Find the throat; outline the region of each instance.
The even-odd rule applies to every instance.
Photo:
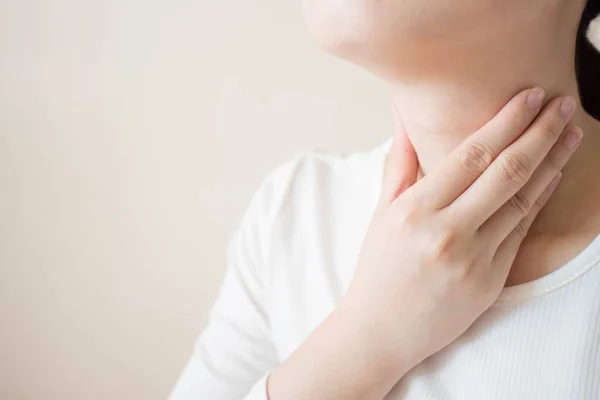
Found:
[[[421,173],[425,175],[436,168],[445,157],[486,124],[520,91],[537,86],[546,90],[546,102],[558,96],[568,95],[578,100],[577,110],[571,122],[581,127],[584,132],[584,138],[579,148],[563,169],[563,177],[553,196],[537,217],[515,260],[508,284],[513,285],[537,279],[559,268],[581,252],[600,232],[600,123],[584,111],[581,105],[574,61],[576,34],[573,28],[581,16],[577,9],[553,3],[553,7],[543,7],[530,15],[536,15],[526,24],[515,23],[510,26],[490,27],[485,31],[495,33],[484,36],[445,38],[438,41],[420,42],[418,46],[403,48],[403,62],[393,63],[381,74],[390,84],[392,100],[416,152]]]
[[[579,148],[564,168],[561,182],[550,200],[537,217],[519,251],[512,267],[506,286],[514,286],[538,279],[555,271],[573,259],[600,234],[600,164],[600,123],[587,114],[580,105],[572,122],[584,130],[584,138]],[[414,87],[405,86],[404,94],[395,96],[395,105],[406,127],[407,133],[418,156],[421,176],[436,168],[438,163],[470,136],[495,116],[499,111],[521,88],[508,91],[495,86],[487,90],[471,85],[472,90],[457,89],[451,86],[435,86],[431,84]],[[559,95],[571,95],[578,98],[576,81],[574,75],[572,80],[566,79],[559,85],[552,87],[548,85],[532,85],[546,88],[550,99]],[[503,90],[504,94],[496,95]]]
[[[417,153],[421,168],[425,174],[435,168],[440,161],[457,147],[466,139],[485,125],[507,104],[509,100],[522,90],[536,86],[541,87],[547,92],[547,102],[555,97],[569,95],[579,100],[576,76],[574,71],[557,71],[543,78],[540,73],[536,79],[519,79],[515,76],[499,77],[492,78],[483,76],[475,77],[475,71],[467,71],[440,81],[430,81],[419,83],[405,83],[394,86],[392,95],[394,106],[406,128],[407,133]],[[583,111],[579,102],[578,110],[572,121],[585,129],[589,123],[589,116]]]

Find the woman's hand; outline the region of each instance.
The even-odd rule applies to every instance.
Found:
[[[400,129],[388,161],[383,194],[363,246],[355,276],[344,299],[342,308],[362,317],[361,322],[379,328],[378,340],[389,345],[389,351],[410,368],[443,348],[463,333],[497,299],[504,285],[518,250],[530,226],[558,183],[563,168],[581,137],[581,129],[568,125],[575,106],[574,100],[570,98],[553,100],[532,125],[538,109],[524,106],[529,93],[536,97],[537,91],[521,93],[488,125],[470,137],[433,171],[415,184],[417,163],[412,146]],[[398,179],[399,169],[410,172]]]
[[[388,157],[382,195],[362,248],[354,278],[339,307],[271,378],[271,400],[316,398],[381,399],[406,372],[456,339],[495,301],[503,288],[519,247],[534,219],[551,195],[560,178],[562,168],[573,153],[581,138],[581,129],[569,125],[576,103],[572,98],[559,98],[550,102],[540,114],[544,92],[538,89],[521,92],[488,124],[470,137],[444,160],[436,169],[417,182],[418,163],[413,148],[401,129],[396,136]]]

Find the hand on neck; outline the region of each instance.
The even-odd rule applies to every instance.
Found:
[[[392,99],[418,154],[422,169],[425,173],[469,136],[491,120],[510,99],[520,91],[530,87],[539,86],[546,90],[548,100],[560,95],[570,95],[579,100],[574,61],[576,32],[568,29],[574,24],[562,22],[556,15],[560,9],[538,15],[534,21],[522,21],[511,26],[489,28],[484,36],[469,37],[468,34],[443,40],[422,41],[414,48],[407,48],[397,68],[392,67],[393,63],[388,63],[391,72],[383,71],[382,76],[391,83]],[[580,125],[584,130],[598,126],[579,106],[573,123]]]
[[[469,136],[491,120],[510,99],[523,89],[536,86],[544,88],[547,93],[547,101],[559,95],[570,95],[579,100],[574,61],[575,32],[561,31],[559,22],[548,14],[545,19],[536,20],[535,25],[514,26],[500,35],[470,41],[463,38],[459,41],[444,44],[446,53],[439,52],[435,44],[425,50],[436,55],[417,65],[403,66],[397,76],[387,74],[386,79],[392,83],[391,88],[393,103],[404,124],[418,156],[421,170],[426,174]],[[597,176],[600,171],[600,124],[584,111],[580,102],[572,122],[584,129],[585,137],[578,151],[565,167],[561,184],[551,200],[535,221],[516,261],[514,284],[537,278],[557,268],[576,254],[599,233],[596,227],[600,219],[600,189]],[[536,254],[543,254],[544,250],[554,249],[555,260],[541,260]],[[539,32],[548,32],[547,37]]]

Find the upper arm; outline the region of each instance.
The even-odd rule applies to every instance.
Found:
[[[208,326],[199,337],[192,355],[171,396],[171,400],[213,399],[226,400],[241,400],[261,378],[279,362],[271,334],[267,303],[268,289],[268,255],[271,242],[271,226],[284,200],[293,166],[289,163],[280,167],[265,180],[256,193],[227,249],[228,268],[217,299],[210,312]]]

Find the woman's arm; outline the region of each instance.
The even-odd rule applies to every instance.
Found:
[[[540,115],[543,98],[539,90],[528,90],[519,94],[488,124],[469,138],[443,161],[441,166],[416,183],[418,162],[405,135],[397,135],[388,158],[383,194],[363,245],[354,278],[338,309],[325,320],[288,360],[273,372],[268,382],[271,400],[343,399],[348,400],[381,400],[408,371],[455,340],[496,300],[503,287],[518,250],[535,217],[550,197],[560,178],[560,172],[581,140],[581,129],[568,125],[576,103],[570,98],[554,99]]]
[[[269,376],[268,388],[271,400],[288,399],[341,399],[356,400],[382,399],[398,380],[412,368],[411,364],[402,358],[398,344],[391,345],[382,340],[390,334],[378,331],[379,327],[385,329],[385,324],[369,323],[350,307],[346,308],[342,307],[337,308],[307,339],[298,350],[279,368]]]
[[[270,323],[267,310],[266,288],[268,260],[268,251],[270,244],[271,225],[283,200],[297,162],[293,161],[279,167],[266,178],[255,194],[236,232],[229,243],[227,254],[228,268],[216,302],[211,310],[208,325],[197,341],[194,352],[171,394],[170,400],[241,400],[266,400],[266,374],[280,363],[274,347],[270,332]]]

